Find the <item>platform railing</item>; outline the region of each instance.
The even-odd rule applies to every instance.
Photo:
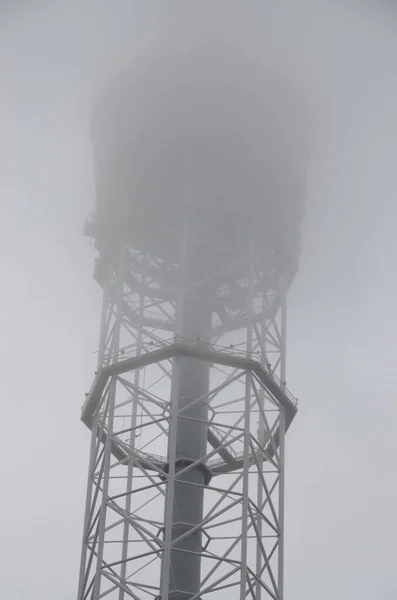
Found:
[[[199,339],[184,338],[178,335],[168,339],[163,339],[156,341],[151,341],[148,345],[149,352],[172,346],[183,345],[210,351],[216,353],[238,357],[247,358],[259,364],[282,390],[285,395],[292,404],[297,407],[298,402],[297,398],[293,395],[287,387],[285,382],[281,381],[277,374],[273,371],[263,355],[259,351],[250,352],[244,349],[238,349],[234,345],[224,346],[203,341]],[[102,368],[134,357],[138,355],[138,345],[134,344],[121,349],[119,353],[111,357],[105,356],[102,364]],[[82,410],[84,412],[89,400],[92,391],[95,387],[100,375],[101,370],[99,370],[96,376],[88,394]],[[143,349],[140,348],[140,354]]]
[[[100,370],[96,372],[95,377],[89,391],[86,395],[86,398],[81,411],[83,415],[85,411],[90,400],[92,394],[99,380],[102,370],[101,368]]]

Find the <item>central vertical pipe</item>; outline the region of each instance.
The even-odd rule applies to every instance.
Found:
[[[173,499],[169,583],[169,600],[187,600],[200,592],[202,539],[202,533],[199,529],[179,542],[174,541],[202,522],[203,516],[204,489],[206,484],[206,472],[199,464],[178,476],[188,465],[203,458],[206,454],[208,411],[207,396],[209,389],[209,364],[194,358],[183,356],[177,359],[178,365],[172,375],[177,378],[175,385],[179,409],[177,420],[175,475]],[[202,252],[198,252],[193,242],[186,240],[183,278],[179,320],[180,328],[178,332],[182,337],[191,340],[198,340],[210,330],[212,322],[212,310],[210,304],[203,296],[203,290],[200,283],[208,273],[208,260]],[[194,285],[194,292],[190,291]]]

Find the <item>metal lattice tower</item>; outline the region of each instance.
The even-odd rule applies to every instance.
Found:
[[[283,600],[284,492],[285,435],[297,411],[296,401],[286,387],[286,296],[297,269],[297,258],[279,241],[270,218],[268,227],[258,227],[256,221],[219,210],[190,198],[149,211],[140,203],[111,202],[106,211],[98,200],[96,215],[87,225],[87,234],[95,238],[99,252],[94,275],[104,291],[97,372],[82,410],[82,420],[92,432],[78,600],[167,598],[171,600],[220,599],[224,597]],[[150,174],[162,177],[158,169]]]

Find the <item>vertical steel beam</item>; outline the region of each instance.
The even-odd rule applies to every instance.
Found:
[[[200,460],[206,453],[208,409],[206,401],[196,401],[207,395],[209,387],[209,365],[193,358],[181,357],[175,360],[179,368],[173,371],[174,388],[178,394],[171,399],[178,402],[178,416],[176,424],[176,457],[172,515],[172,525],[169,574],[169,600],[187,600],[200,590],[202,535],[201,528],[195,528],[202,521],[205,483],[205,473],[200,464],[178,476],[179,471],[183,470],[189,462]],[[200,297],[200,291],[195,289],[195,295],[189,294],[189,288],[203,279],[208,267],[203,256],[198,254],[193,240],[189,238],[190,222],[187,214],[182,238],[181,259],[181,276],[177,317],[180,332],[183,338],[194,339],[203,337],[211,327],[212,307]],[[174,540],[188,533],[179,543]],[[194,527],[194,533],[188,534]],[[169,470],[172,467],[170,458]]]
[[[96,454],[95,449],[97,441],[97,431],[95,426],[91,431],[90,454],[87,482],[85,509],[81,555],[79,575],[78,592],[78,600],[83,600],[85,579],[86,575],[87,549],[87,538],[90,521],[90,516],[93,486],[92,485],[92,479]],[[107,310],[109,298],[109,294],[111,273],[110,269],[108,269],[103,292],[101,317],[99,341],[99,346],[97,362],[97,368],[99,369],[102,363],[106,346],[107,328]]]
[[[263,418],[258,418],[258,440],[261,448],[265,446],[265,428]],[[263,507],[263,487],[260,475],[258,472],[257,479],[257,507]],[[262,570],[263,558],[259,543],[257,544],[256,551],[256,574],[260,574]],[[264,391],[260,388],[258,401],[259,405],[259,411],[264,415],[265,407],[265,396]],[[263,531],[263,522],[261,516],[258,514],[256,526],[258,538],[262,539]],[[262,333],[262,337],[259,341],[261,350],[266,353],[266,330],[265,327],[261,329]],[[255,585],[255,592],[256,596],[255,600],[261,600],[263,589],[258,579]],[[264,465],[264,460],[262,454],[258,458],[258,471],[263,471]],[[262,301],[262,313],[263,309],[263,298]]]
[[[278,518],[280,531],[279,537],[278,556],[278,584],[279,600],[284,600],[284,532],[285,510],[285,414],[282,408],[280,411],[279,432],[279,505],[278,510],[279,514]]]
[[[241,570],[240,597],[245,599],[248,580],[248,570],[247,566],[248,550],[249,505],[250,451],[251,397],[251,373],[247,371],[245,375],[245,392],[244,415],[244,448],[242,502],[241,559]],[[255,259],[253,242],[249,244],[248,261],[248,283],[247,287],[248,295],[246,302],[247,318],[247,352],[251,353],[253,349],[253,330],[254,302],[254,263]]]
[[[101,584],[102,580],[101,573],[104,557],[104,545],[106,522],[106,518],[110,471],[112,448],[113,420],[116,398],[116,393],[117,381],[114,377],[110,384],[108,399],[107,431],[104,454],[104,470],[102,484],[102,498],[99,516],[99,524],[97,554],[96,572],[93,593],[93,600],[99,600],[101,595]],[[113,356],[115,357],[119,354],[121,321],[122,317],[122,307],[124,284],[124,266],[125,244],[121,241],[116,269],[117,276],[116,283],[117,296],[116,301],[116,318],[114,324],[113,338],[112,342]]]
[[[123,527],[122,560],[120,575],[121,581],[125,587],[120,587],[119,596],[119,600],[125,600],[125,591],[127,568],[127,563],[129,543],[130,524],[126,518]],[[131,512],[134,465],[132,461],[129,461],[127,469],[126,484],[126,492],[125,511],[128,516]],[[133,449],[135,445],[136,430],[138,401],[138,396],[135,390],[132,399],[132,410],[130,420],[129,448]],[[143,331],[142,322],[143,324],[144,304],[145,298],[142,293],[139,300],[139,324],[137,327],[137,344],[136,355],[140,356],[142,352]],[[134,376],[134,383],[135,389],[139,389],[140,374],[140,370],[136,369]],[[142,287],[145,285],[145,276],[141,274],[140,283]]]
[[[177,434],[178,430],[177,425],[179,406],[178,379],[177,375],[179,370],[179,362],[174,360],[173,371],[173,378],[171,392],[171,411],[169,425],[168,448],[168,470],[167,487],[165,504],[164,527],[164,546],[162,562],[161,581],[161,598],[168,599],[170,586],[170,574],[172,570],[171,561],[171,549],[173,534],[173,521],[174,515],[173,511],[174,503],[175,476],[176,466],[176,454]]]
[[[278,582],[279,600],[284,600],[284,538],[285,516],[285,411],[280,407],[279,428],[279,518],[279,525],[280,531],[278,551]],[[286,347],[287,325],[287,300],[284,293],[281,309],[281,353],[280,376],[282,385],[286,386]]]

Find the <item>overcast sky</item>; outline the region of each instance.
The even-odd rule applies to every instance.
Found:
[[[287,436],[286,600],[367,600],[396,597],[397,591],[397,489],[395,459],[397,453],[396,406],[397,279],[396,275],[397,171],[397,22],[370,19],[370,13],[343,12],[333,2],[287,0],[280,2],[263,2],[263,19],[246,39],[247,27],[242,21],[228,25],[236,36],[266,50],[268,60],[292,78],[312,102],[317,130],[308,177],[308,220],[300,271],[291,291],[289,312],[288,385],[300,399],[300,412]],[[0,150],[1,370],[0,389],[1,401],[0,596],[12,600],[73,600],[76,593],[90,435],[79,420],[81,403],[92,379],[98,334],[101,293],[92,278],[94,251],[82,235],[82,226],[93,205],[91,150],[88,136],[91,101],[99,84],[124,62],[151,47],[165,8],[180,5],[179,0],[140,2],[121,0],[44,3],[41,9],[6,16],[0,25]]]

